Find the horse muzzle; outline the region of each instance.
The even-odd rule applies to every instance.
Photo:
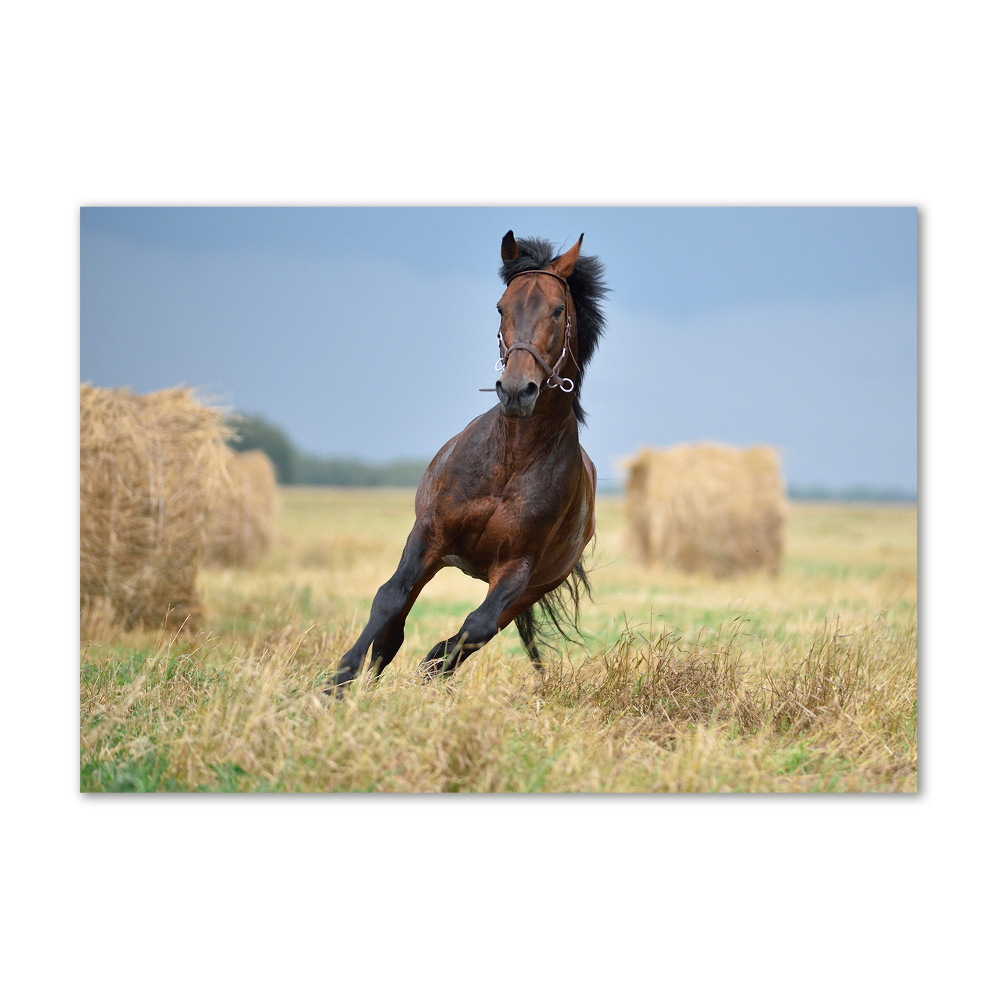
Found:
[[[500,404],[502,413],[507,417],[522,418],[529,416],[533,411],[539,395],[539,387],[537,383],[529,381],[516,384],[507,383],[503,379],[496,381],[496,391]]]

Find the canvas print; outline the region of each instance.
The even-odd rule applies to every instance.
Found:
[[[918,211],[913,208],[85,208],[80,215],[80,490],[81,790],[85,792],[913,792],[917,790]]]

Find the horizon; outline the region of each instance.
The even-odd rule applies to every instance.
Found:
[[[840,501],[849,503],[912,504],[918,502],[918,491],[874,486],[860,481],[835,490],[818,483],[805,484],[785,482],[785,491],[788,499],[802,501]],[[347,465],[357,463],[373,472],[382,472],[406,466],[411,467],[416,463],[429,464],[429,457],[399,456],[383,462],[371,462],[363,456],[349,455],[315,455],[299,448],[294,440],[278,425],[261,414],[237,414],[232,415],[264,421],[283,433],[299,458],[315,462]],[[285,483],[281,485],[322,488],[327,487],[352,489],[387,488],[412,488],[408,486],[375,485],[346,483],[322,483],[303,480]],[[604,494],[623,494],[625,490],[625,478],[616,480],[600,479],[597,484],[597,492]]]

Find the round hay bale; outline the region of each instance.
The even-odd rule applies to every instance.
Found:
[[[695,445],[680,445],[665,451],[645,449],[623,464],[628,471],[626,508],[627,532],[631,548],[644,563],[678,567],[687,572],[708,572],[720,577],[762,569],[777,574],[782,564],[787,506],[778,453],[771,447],[759,446],[743,449],[724,445],[703,443]]]
[[[81,385],[81,610],[109,608],[126,628],[139,624],[196,627],[205,613],[194,585],[205,547],[208,516],[219,500],[224,481],[227,430],[222,412],[198,403],[189,389],[175,388],[140,396],[126,389],[105,389]]]
[[[277,502],[276,473],[270,458],[261,449],[235,453],[227,449],[226,462],[227,476],[222,498],[210,517],[208,529],[208,545],[205,557],[206,563],[223,566],[252,566],[270,549],[275,533]]]

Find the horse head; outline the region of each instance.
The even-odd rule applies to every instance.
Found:
[[[495,387],[503,414],[508,417],[524,418],[530,416],[543,390],[557,388],[571,394],[575,383],[565,374],[578,375],[579,367],[576,362],[575,311],[567,280],[577,262],[583,237],[582,233],[580,238],[572,248],[542,268],[522,271],[511,277],[504,293],[497,305],[501,320],[498,336],[504,369]],[[501,253],[502,261],[515,260],[520,254],[513,232],[509,231],[502,240]]]

